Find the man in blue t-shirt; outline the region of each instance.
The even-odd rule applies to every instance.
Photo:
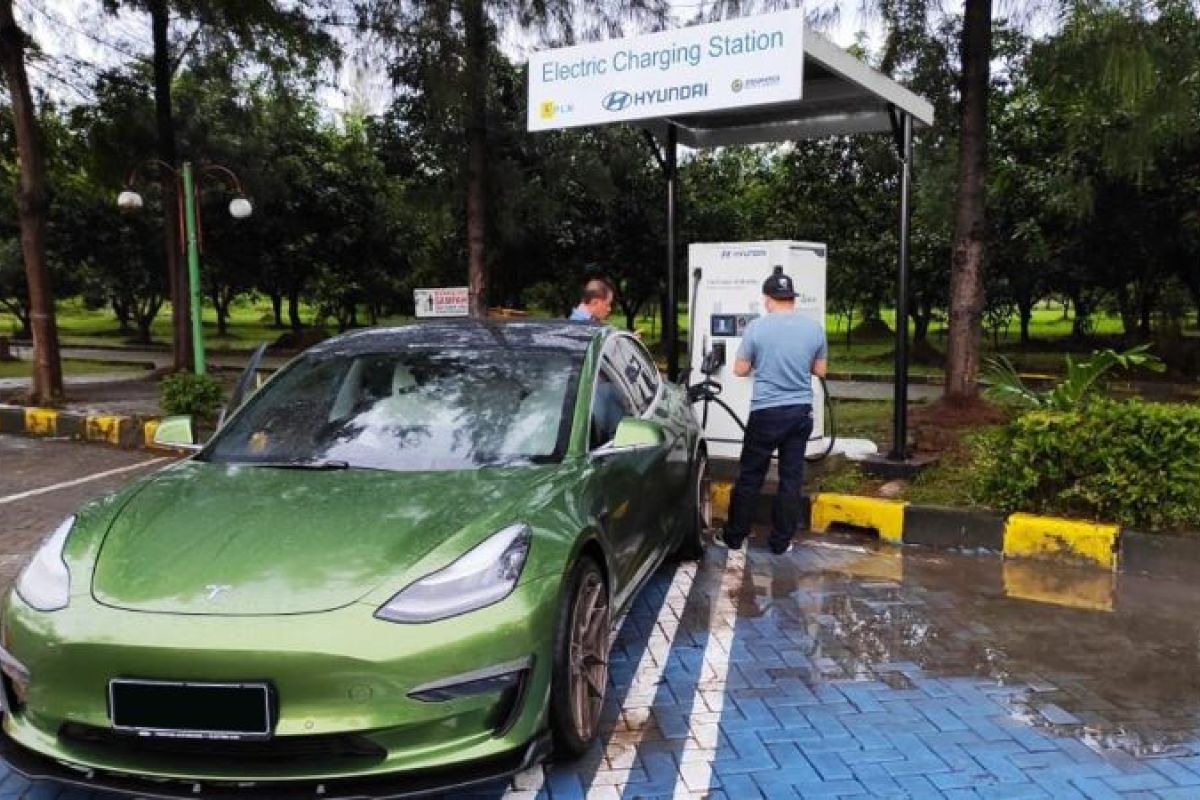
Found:
[[[612,284],[606,278],[596,277],[587,281],[582,290],[580,302],[572,311],[568,318],[572,321],[606,322],[611,313],[615,298],[615,290]]]
[[[807,443],[812,431],[813,375],[824,377],[827,366],[827,345],[823,327],[809,317],[796,313],[794,283],[778,266],[762,286],[767,314],[748,323],[732,369],[738,377],[754,376],[753,392],[740,461],[740,472],[731,497],[728,523],[715,537],[716,542],[738,551],[749,534],[757,500],[774,452],[779,452],[779,486],[772,513],[771,552],[780,555],[790,550],[799,514]]]

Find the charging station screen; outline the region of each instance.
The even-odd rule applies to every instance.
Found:
[[[748,323],[759,315],[753,314],[715,314],[711,316],[710,336],[737,337],[742,336]]]

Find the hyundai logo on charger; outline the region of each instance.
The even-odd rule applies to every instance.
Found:
[[[625,110],[631,103],[633,98],[629,92],[623,91],[612,91],[603,98],[602,105],[605,110],[612,112],[619,112]]]

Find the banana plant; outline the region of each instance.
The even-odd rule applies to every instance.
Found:
[[[1085,361],[1076,362],[1069,354],[1065,359],[1066,370],[1064,379],[1053,387],[1040,390],[1028,386],[1018,373],[1010,360],[1004,356],[993,356],[984,361],[984,379],[990,384],[984,395],[990,399],[1009,402],[1027,407],[1054,410],[1070,410],[1082,405],[1099,384],[1101,378],[1113,370],[1127,370],[1138,367],[1158,372],[1165,370],[1165,364],[1156,356],[1148,352],[1150,345],[1145,344],[1120,352],[1110,349],[1096,351]]]

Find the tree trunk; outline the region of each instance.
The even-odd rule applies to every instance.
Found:
[[[916,303],[910,316],[913,322],[914,330],[912,343],[914,348],[920,345],[928,345],[928,333],[932,319],[932,310],[928,308],[922,309],[919,303]]]
[[[228,333],[228,313],[231,303],[231,299],[223,299],[219,290],[212,294],[212,299],[217,318],[218,336],[225,337]]]
[[[487,213],[486,198],[488,45],[483,0],[463,0],[463,17],[466,39],[466,58],[465,71],[466,81],[468,162],[467,167],[466,226],[468,263],[468,277],[471,316],[486,317],[488,306],[488,282],[486,245]]]
[[[290,324],[292,331],[299,335],[302,332],[303,328],[299,310],[299,290],[294,288],[288,292],[288,312]]]
[[[128,335],[132,331],[131,318],[131,313],[128,305],[115,296],[113,296],[110,303],[114,314],[118,322],[119,328],[119,332],[124,335]]]
[[[1033,310],[1032,303],[1026,303],[1018,302],[1019,311],[1020,325],[1019,343],[1021,347],[1027,347],[1030,341],[1030,327]]]
[[[273,291],[269,293],[272,306],[273,318],[274,318],[273,327],[277,329],[282,329],[284,325],[282,317],[283,297],[282,293]]]
[[[945,396],[951,402],[971,401],[977,397],[981,324],[983,301],[982,273],[984,264],[986,227],[985,184],[987,156],[989,72],[992,47],[991,0],[966,0],[962,41],[961,122],[958,188],[955,213],[955,234],[952,252],[949,325]]]
[[[17,25],[13,13],[12,0],[0,0],[0,62],[11,100],[20,172],[18,202],[22,249],[29,299],[31,336],[33,345],[32,401],[41,404],[55,403],[63,398],[63,383],[53,297],[45,251],[45,241],[49,204],[44,158],[38,125],[24,62],[24,35]]]
[[[163,169],[160,176],[164,216],[164,250],[172,312],[172,337],[174,370],[190,370],[193,362],[189,310],[190,300],[182,272],[179,242],[179,201],[175,174]],[[151,16],[153,49],[153,69],[157,138],[157,157],[174,170],[177,160],[171,94],[172,70],[169,40],[169,13],[168,0],[150,0],[148,7]]]

